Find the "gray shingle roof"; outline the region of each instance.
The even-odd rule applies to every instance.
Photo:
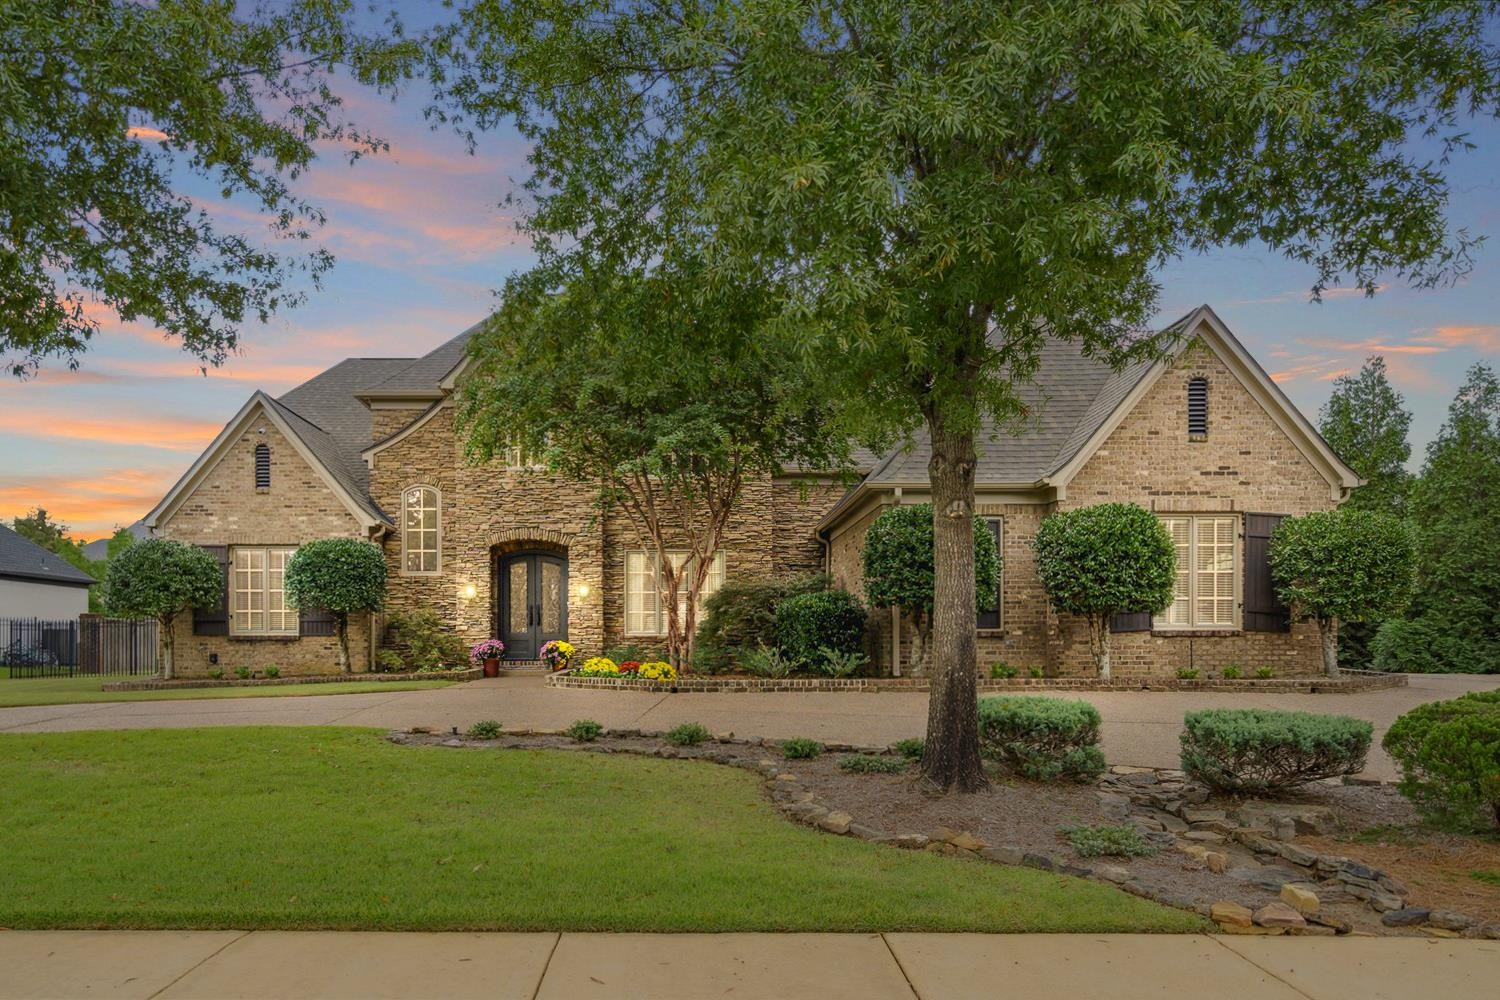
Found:
[[[431,392],[436,395],[440,381],[463,359],[469,339],[482,327],[486,321],[482,320],[420,358],[408,359],[404,365],[384,379],[365,387],[364,392],[370,395],[389,393]]]
[[[0,577],[28,579],[57,584],[76,586],[90,585],[99,582],[92,577],[8,527],[0,525]],[[0,615],[4,615],[4,609],[0,607]]]

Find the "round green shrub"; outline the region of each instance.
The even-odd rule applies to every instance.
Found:
[[[786,656],[800,663],[810,665],[824,660],[823,649],[829,649],[838,654],[851,654],[861,652],[866,612],[854,596],[841,589],[791,596],[779,604],[775,615],[777,644]]]
[[[604,728],[598,721],[587,719],[580,719],[572,723],[566,731],[566,735],[577,742],[592,742],[598,739]]]
[[[745,668],[744,657],[748,652],[777,645],[776,611],[781,602],[796,595],[826,591],[832,580],[825,574],[808,574],[790,578],[728,581],[704,601],[704,606],[695,641],[694,668],[709,675]],[[644,660],[655,657],[631,656],[624,658]]]
[[[1500,691],[1489,691],[1422,705],[1400,717],[1387,732],[1382,745],[1401,766],[1403,773],[1400,789],[1429,821],[1441,826],[1463,829],[1500,826]]]
[[[978,704],[981,753],[1031,780],[1065,780],[1088,782],[1097,779],[1105,770],[1105,761],[1099,745],[1101,718],[1096,708],[1087,702],[1041,696],[1007,696],[981,699]]]
[[[468,738],[479,740],[490,740],[497,739],[502,735],[500,722],[494,720],[480,720],[469,727],[466,734]]]
[[[675,745],[682,746],[690,746],[702,743],[710,739],[711,735],[707,728],[697,722],[683,723],[669,731],[666,735],[666,739]]]
[[[1180,740],[1182,770],[1216,790],[1255,795],[1318,780],[1363,771],[1374,728],[1369,722],[1349,717],[1262,709],[1210,709],[1187,713]]]
[[[892,749],[900,756],[909,760],[920,760],[925,752],[925,740],[921,738],[907,738],[898,741],[892,745]]]
[[[820,755],[823,749],[821,744],[814,740],[806,738],[791,738],[783,741],[781,745],[783,756],[788,759],[807,759],[814,758]]]

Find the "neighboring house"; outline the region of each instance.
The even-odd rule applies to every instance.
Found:
[[[0,525],[0,619],[33,618],[47,620],[71,620],[88,611],[89,587],[99,581],[7,527]]]
[[[256,392],[145,521],[155,534],[206,546],[225,567],[226,602],[179,627],[180,670],[206,670],[210,655],[230,666],[275,664],[292,673],[330,670],[334,652],[326,620],[287,609],[280,584],[286,559],[300,542],[335,535],[372,539],[384,547],[390,568],[389,609],[433,608],[468,642],[498,635],[513,659],[530,660],[547,639],[566,637],[588,654],[620,642],[658,643],[665,630],[651,555],[635,542],[621,514],[598,514],[593,486],[553,477],[514,454],[479,467],[468,463],[454,423],[454,391],[472,329],[417,359],[349,359],[276,399]],[[1169,360],[1112,372],[1061,341],[1046,344],[1036,386],[1025,393],[1032,415],[1024,428],[982,436],[977,508],[999,538],[1005,561],[997,610],[979,615],[980,668],[996,660],[1067,676],[1092,670],[1083,623],[1052,612],[1036,576],[1031,543],[1041,519],[1055,511],[1105,501],[1134,501],[1158,513],[1179,545],[1178,599],[1164,614],[1117,618],[1113,660],[1117,676],[1171,674],[1180,666],[1270,665],[1285,673],[1314,673],[1321,662],[1315,627],[1290,624],[1272,592],[1266,561],[1267,539],[1278,518],[1334,507],[1359,482],[1206,305],[1179,322],[1178,348]],[[777,477],[748,485],[709,577],[710,590],[725,581],[826,569],[847,590],[862,593],[860,549],[866,529],[885,506],[927,499],[927,444],[920,434],[909,447],[867,460],[853,489],[829,476]],[[910,637],[893,614],[872,612],[870,651],[883,670],[901,669]],[[379,623],[359,627],[355,662],[367,664],[379,639]]]

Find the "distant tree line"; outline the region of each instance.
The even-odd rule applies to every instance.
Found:
[[[51,520],[45,508],[38,507],[24,515],[13,518],[11,527],[19,534],[78,569],[103,582],[110,561],[135,542],[135,538],[128,527],[117,528],[109,541],[105,560],[90,559],[84,552],[84,542],[70,536],[68,525]],[[103,613],[105,599],[102,586],[94,586],[89,591],[89,612]]]

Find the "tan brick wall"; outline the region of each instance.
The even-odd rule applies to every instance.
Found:
[[[1335,506],[1328,482],[1210,349],[1195,341],[1174,367],[1160,378],[1076,476],[1059,508],[1065,510],[1100,502],[1134,502],[1157,512],[1272,513],[1298,515]],[[1283,675],[1311,674],[1321,669],[1316,627],[1304,622],[1288,633],[1251,632],[1205,635],[1124,632],[1112,638],[1112,670],[1119,676],[1170,674],[1190,664],[1214,673],[1231,662],[1253,669],[1267,664]],[[1084,622],[1048,612],[1052,620],[1052,671],[1065,676],[1092,673]],[[1186,429],[1187,385],[1193,377],[1207,378],[1209,418],[1207,440],[1190,441]],[[1242,572],[1245,545],[1241,523],[1238,555]]]
[[[1044,667],[1046,662],[1048,629],[1046,597],[1037,575],[1033,542],[1042,519],[1051,509],[1051,505],[989,502],[980,494],[975,511],[982,517],[1001,517],[1003,521],[1001,628],[997,631],[980,630],[977,642],[980,673],[987,676],[990,665],[999,660],[1016,667],[1024,673],[1033,666]]]
[[[187,499],[157,529],[158,536],[199,545],[294,545],[328,536],[367,537],[361,525],[321,477],[263,414],[249,424],[246,431],[205,475]],[[229,678],[241,665],[259,671],[274,663],[287,676],[335,672],[337,657],[334,637],[308,637],[289,640],[193,635],[191,615],[183,615],[175,629],[177,673],[184,677],[201,677],[218,668]],[[368,662],[368,619],[351,620],[350,652],[353,669],[362,670]],[[254,449],[262,442],[270,447],[271,487],[263,492],[255,490]],[[210,664],[209,656],[216,655],[219,663]]]

